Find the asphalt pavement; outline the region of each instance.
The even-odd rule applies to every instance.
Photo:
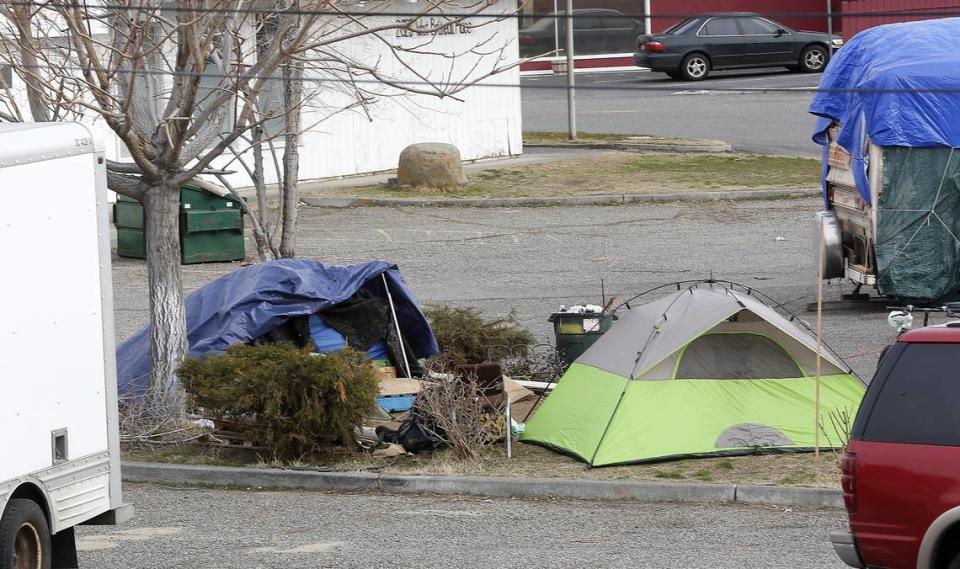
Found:
[[[355,263],[379,258],[398,263],[419,302],[473,306],[492,317],[514,313],[545,344],[554,339],[548,316],[562,304],[601,303],[601,282],[608,298],[615,295],[622,301],[651,288],[680,280],[714,278],[732,280],[765,292],[813,327],[815,314],[806,311],[806,303],[816,300],[813,217],[821,202],[816,198],[786,200],[761,200],[699,204],[682,203],[568,207],[460,208],[369,207],[337,210],[302,207],[297,251],[301,257],[332,263]],[[825,312],[823,336],[867,380],[873,374],[879,350],[896,337],[886,322],[885,304],[878,303],[866,309]],[[116,259],[114,264],[117,332],[123,338],[147,321],[146,270],[142,260]],[[238,266],[235,262],[184,266],[184,286],[189,291]],[[826,299],[836,299],[851,286],[836,281],[826,288]],[[248,241],[248,253],[253,256],[254,246]],[[636,302],[657,298],[649,294]]]
[[[77,533],[81,567],[88,569],[166,569],[174,567],[211,569],[315,567],[360,568],[366,569],[408,567],[452,568],[629,567],[660,568],[844,568],[828,542],[829,531],[843,527],[845,515],[839,511],[734,506],[515,500],[366,494],[334,495],[311,493],[168,488],[146,485],[127,485],[124,496],[138,508],[134,521],[120,527],[80,527]]]
[[[127,498],[138,507],[135,522],[120,528],[79,528],[82,567],[90,569],[196,567],[210,568],[335,567],[594,567],[842,568],[829,546],[828,532],[844,525],[844,512],[736,506],[517,500],[438,497],[173,489],[146,485],[127,487]],[[398,263],[419,301],[477,307],[490,317],[512,312],[545,343],[553,340],[548,314],[562,304],[600,301],[602,279],[606,294],[625,300],[652,287],[680,280],[705,278],[730,279],[762,290],[812,325],[815,316],[804,309],[816,296],[812,221],[819,199],[525,208],[404,208],[300,209],[299,256],[337,264],[383,259]],[[866,379],[872,374],[879,349],[894,338],[881,303],[867,309],[825,312],[824,337]],[[146,272],[143,260],[114,259],[114,280],[117,329],[123,338],[147,321]],[[235,262],[184,266],[184,286],[189,291],[240,265]],[[848,286],[833,283],[825,294],[835,300]]]
[[[693,82],[673,80],[663,74],[643,71],[580,73],[576,75],[577,126],[582,132],[640,134],[659,136],[718,139],[731,143],[735,149],[750,152],[815,157],[820,155],[819,147],[810,140],[816,118],[806,112],[821,75],[792,73],[782,68],[761,70],[715,72],[705,81]],[[567,131],[565,76],[531,76],[522,79],[523,127],[525,131]]]

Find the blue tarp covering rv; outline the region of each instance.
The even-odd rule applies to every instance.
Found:
[[[914,304],[936,305],[960,297],[960,153],[955,152],[960,145],[960,17],[878,26],[857,34],[834,56],[823,76],[809,112],[819,117],[812,139],[823,146],[823,199],[839,220],[847,276],[862,284],[874,285],[880,294]]]
[[[808,111],[819,117],[813,137],[815,142],[827,147],[826,129],[835,121],[839,126],[837,143],[850,153],[855,163],[854,172],[858,189],[867,203],[871,203],[867,173],[867,140],[878,146],[925,147],[960,147],[960,17],[873,27],[858,34],[836,53],[825,72]]]

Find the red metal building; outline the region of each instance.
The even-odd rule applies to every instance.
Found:
[[[705,13],[739,11],[759,13],[795,29],[822,32],[831,31],[848,39],[860,31],[877,25],[949,16],[955,14],[960,16],[960,0],[783,0],[776,2],[762,0],[574,0],[574,11],[599,8],[616,11],[641,26],[637,29],[641,32],[649,14],[649,24],[654,34],[662,31],[686,17]],[[582,50],[575,48],[576,67],[601,67],[632,66],[633,41],[617,42],[617,49]],[[531,0],[522,11],[529,15],[521,20],[520,43],[524,44],[525,27],[544,17],[551,21],[550,13],[562,13],[565,0]],[[520,68],[525,71],[550,70],[552,61],[562,59],[563,42],[558,38],[551,38],[554,43],[547,47],[556,51],[554,56],[525,63]]]
[[[942,17],[947,17],[954,14],[960,16],[960,1],[956,0],[843,0],[841,5],[842,21],[844,36],[848,38],[863,30],[877,25]]]
[[[780,2],[774,2],[759,0],[650,0],[650,10],[653,32],[659,32],[674,24],[685,16],[714,12],[742,11],[759,13],[770,17],[794,29],[814,31],[827,31],[828,27],[827,11],[828,7],[828,0],[787,0]],[[833,29],[835,33],[841,28],[840,12],[842,0],[830,0],[832,4],[833,20]]]

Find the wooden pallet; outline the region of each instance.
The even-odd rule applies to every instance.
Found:
[[[202,443],[213,446],[242,449],[259,450],[265,449],[263,432],[249,423],[240,421],[214,420],[215,427],[213,431],[200,439]]]

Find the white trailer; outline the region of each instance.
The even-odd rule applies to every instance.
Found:
[[[0,408],[0,569],[77,567],[73,528],[79,524],[116,524],[130,517],[132,509],[121,501],[118,412],[105,160],[86,127],[73,123],[0,124],[0,243],[4,249],[0,280],[0,354],[2,385]]]

